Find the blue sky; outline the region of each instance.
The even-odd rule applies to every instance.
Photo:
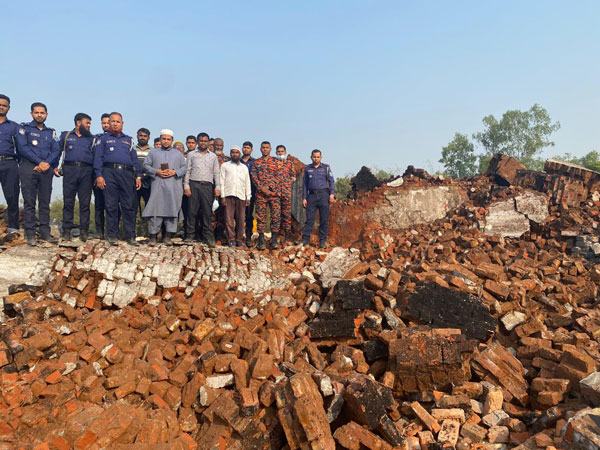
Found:
[[[154,138],[161,128],[172,128],[178,139],[202,131],[224,138],[226,148],[248,139],[256,144],[265,139],[286,144],[289,152],[308,162],[311,149],[319,148],[337,176],[356,171],[363,165],[402,171],[408,164],[438,170],[441,149],[457,131],[469,134],[481,130],[481,118],[490,113],[498,117],[508,109],[526,109],[539,102],[562,127],[553,137],[557,145],[544,156],[570,152],[578,156],[598,148],[598,113],[600,105],[600,27],[600,2],[516,1],[424,1],[338,1],[270,2],[122,1],[105,13],[106,2],[42,2],[23,9],[14,2],[2,5],[3,38],[1,44],[0,91],[12,97],[11,120],[27,121],[30,102],[42,101],[49,106],[48,125],[59,130],[71,129],[73,115],[80,110],[94,116],[93,130],[98,131],[101,112],[116,110],[123,112],[126,133],[133,135],[141,125],[149,128]]]

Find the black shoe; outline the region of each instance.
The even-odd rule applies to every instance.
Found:
[[[71,231],[69,230],[63,230],[61,234],[61,238],[66,241],[70,241],[71,239]]]
[[[236,247],[236,242],[234,241],[229,241],[229,247]]]
[[[250,236],[245,239],[245,243],[248,248],[252,247],[253,242],[252,241],[252,237]]]
[[[194,238],[189,236],[184,239],[184,242],[188,243],[192,243],[194,242]]]
[[[163,239],[163,243],[166,245],[171,245],[172,243],[172,234],[174,233],[167,232],[164,237]]]
[[[135,247],[139,247],[139,243],[132,237],[130,237],[125,239],[125,242],[130,245]]]
[[[327,247],[327,245],[325,241],[321,241],[323,242],[320,242],[319,247],[322,249],[326,249]]]
[[[243,241],[236,241],[235,244],[236,247],[241,248],[246,248],[246,246]]]
[[[286,231],[284,234],[284,241],[285,243],[289,243],[294,242],[292,236],[291,232],[290,231]]]
[[[110,246],[111,245],[117,245],[117,238],[115,237],[110,237],[110,236],[106,239]]]
[[[149,245],[153,247],[157,245],[157,235],[155,234],[151,234],[149,238]]]
[[[46,236],[42,236],[41,235],[40,240],[53,244],[54,244],[58,243],[58,239],[53,236],[50,234]]]
[[[36,241],[34,237],[32,236],[28,236],[26,239],[28,247],[29,246],[36,246]]]
[[[86,242],[88,238],[88,232],[86,231],[81,231],[80,234],[79,238],[81,242]]]
[[[278,249],[279,247],[279,233],[277,232],[272,232],[272,235],[270,241],[270,247],[273,249]]]
[[[215,248],[216,246],[216,242],[213,237],[212,239],[207,239],[206,244],[211,248]]]
[[[261,232],[259,235],[258,239],[257,248],[259,250],[265,250],[266,248],[266,243],[264,235],[265,234]]]

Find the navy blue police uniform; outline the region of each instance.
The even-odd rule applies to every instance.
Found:
[[[329,204],[329,196],[334,194],[334,179],[329,164],[322,163],[317,167],[312,163],[305,168],[303,180],[303,200],[307,200],[306,211],[306,222],[302,234],[302,240],[304,244],[308,244],[310,240],[310,235],[313,229],[317,211],[319,212],[319,241],[321,245],[325,245],[328,232]]]
[[[63,168],[63,232],[69,234],[74,225],[73,221],[74,217],[75,197],[79,198],[79,209],[81,238],[85,240],[89,229],[90,217],[90,204],[93,185],[93,149],[95,140],[94,136],[79,136],[73,131],[63,131],[59,139],[59,149],[64,152]]]
[[[39,212],[39,231],[41,240],[48,240],[50,236],[50,204],[53,176],[53,169],[57,167],[60,156],[60,149],[56,137],[55,130],[44,125],[41,129],[37,127],[36,121],[24,123],[18,127],[17,140],[17,149],[21,157],[19,168],[19,173],[21,184],[21,190],[24,202],[23,219],[26,238],[29,240],[34,238],[36,221],[35,211],[37,199]],[[38,172],[33,169],[43,162],[48,162],[51,167],[45,172]]]
[[[255,184],[251,181],[251,197],[249,206],[246,207],[245,212],[245,227],[246,243],[249,247],[251,244],[251,240],[253,232],[253,214],[255,205],[256,197],[256,193],[257,189]],[[241,160],[241,161],[248,169],[249,173],[251,172],[255,159],[251,155],[247,161]]]
[[[0,124],[0,183],[7,203],[8,211],[8,232],[17,232],[19,227],[19,207],[18,203],[19,197],[19,188],[18,155],[16,147],[16,140],[18,125],[16,122],[7,119]]]
[[[94,177],[103,177],[106,183],[104,193],[107,233],[109,239],[116,239],[118,234],[119,214],[119,206],[121,211],[125,235],[125,239],[135,239],[135,226],[137,199],[134,179],[142,173],[134,146],[133,138],[121,133],[117,135],[110,133],[106,133],[97,140],[94,152]]]

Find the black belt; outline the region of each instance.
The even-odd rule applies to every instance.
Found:
[[[93,165],[84,162],[74,161],[64,161],[64,165],[66,166],[85,167],[90,167]]]
[[[197,183],[201,185],[208,185],[212,186],[214,184],[211,182],[205,181],[201,181],[191,180],[192,182]]]
[[[12,156],[0,156],[0,161],[3,161],[16,160],[16,157]]]
[[[324,189],[309,190],[310,195],[311,194],[326,193],[330,192],[329,191],[329,189],[324,188]]]
[[[130,166],[123,165],[110,163],[105,163],[104,166],[106,168],[110,168],[120,170],[124,170],[132,172],[136,172],[135,171],[134,167]]]

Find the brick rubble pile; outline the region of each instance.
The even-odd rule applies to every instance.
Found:
[[[357,225],[345,235],[334,228],[333,241],[355,249],[336,247],[327,252],[294,246],[267,253],[190,245],[151,248],[111,247],[94,240],[74,251],[61,250],[43,284],[5,297],[6,323],[0,326],[0,448],[93,449],[107,448],[224,449],[471,449],[599,448],[600,442],[600,372],[598,289],[600,270],[594,249],[600,206],[596,191],[587,187],[580,205],[568,204],[561,193],[584,185],[579,177],[572,189],[565,173],[561,190],[542,192],[515,182],[521,169],[505,170],[506,182],[494,177],[512,162],[503,160],[488,177],[452,181],[433,177],[415,168],[398,182],[357,193],[357,198],[334,208],[332,222]],[[462,200],[445,217],[399,229],[380,225],[392,216],[369,215],[390,193],[441,188]],[[503,216],[516,223],[511,229],[498,225]],[[497,208],[506,201],[512,208]]]

